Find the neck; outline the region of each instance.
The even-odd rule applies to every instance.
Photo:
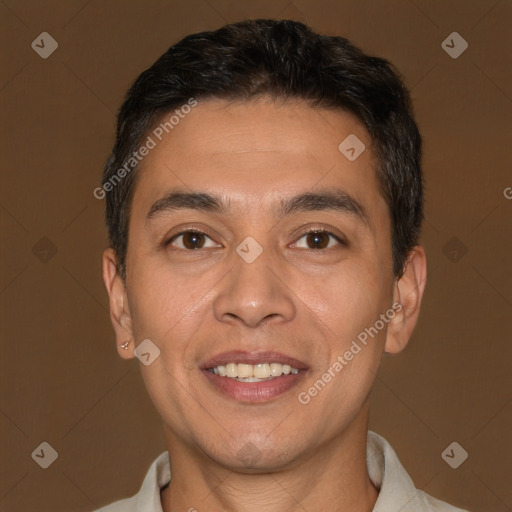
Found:
[[[369,478],[366,463],[366,441],[368,422],[368,408],[364,407],[346,430],[337,437],[321,446],[315,447],[314,453],[300,458],[292,467],[255,474],[240,473],[220,465],[208,457],[200,456],[185,447],[170,431],[166,430],[167,447],[171,455],[171,484],[161,493],[163,512],[204,510],[230,512],[256,512],[263,508],[268,512],[308,511],[313,512],[327,510],[339,512],[372,512],[378,493]]]

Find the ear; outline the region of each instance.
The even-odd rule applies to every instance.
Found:
[[[125,284],[118,272],[117,267],[117,260],[115,252],[112,248],[107,248],[103,254],[103,278],[110,300],[110,315],[116,337],[117,350],[120,356],[125,359],[130,359],[134,357],[134,341],[132,329],[132,321],[128,301]],[[128,349],[123,349],[121,345],[128,341]]]
[[[418,319],[420,310],[421,302],[426,284],[427,269],[426,260],[426,256],[424,248],[420,246],[415,246],[411,251],[405,266],[404,272],[401,278],[396,281],[394,287],[394,304],[401,304],[401,308],[394,308],[396,312],[395,316],[391,319],[388,326],[385,347],[385,352],[395,354],[403,350],[409,341]]]

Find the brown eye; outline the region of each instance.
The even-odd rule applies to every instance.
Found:
[[[297,241],[297,246],[302,248],[311,249],[326,249],[332,247],[337,244],[344,244],[336,235],[326,231],[316,230],[318,231],[312,231],[304,234],[299,240],[305,239],[306,244],[301,246]]]
[[[194,232],[188,232],[183,235],[183,245],[188,249],[192,249],[201,248],[204,244],[204,235]]]
[[[205,233],[198,231],[189,231],[191,230],[179,233],[171,238],[167,245],[172,245],[181,249],[192,250],[201,249],[205,247],[206,239],[212,240]],[[214,245],[210,245],[209,247],[216,246]],[[181,239],[181,243],[177,242]]]
[[[311,233],[307,235],[307,242],[310,248],[317,249],[322,249],[327,247],[329,243],[329,236],[325,233]]]

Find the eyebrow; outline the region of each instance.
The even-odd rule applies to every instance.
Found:
[[[347,192],[339,189],[330,189],[313,192],[308,192],[282,199],[272,207],[271,212],[274,216],[284,216],[299,212],[332,210],[337,212],[349,214],[369,226],[369,217],[363,205]],[[174,190],[155,202],[151,207],[146,217],[146,223],[160,215],[186,209],[190,209],[218,214],[226,214],[229,210],[232,201],[225,201],[219,196],[203,192],[189,192]]]

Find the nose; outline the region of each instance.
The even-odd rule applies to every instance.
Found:
[[[259,257],[251,263],[246,262],[240,256],[235,255],[233,268],[221,282],[221,286],[213,304],[214,314],[218,321],[232,323],[240,323],[248,327],[256,327],[263,323],[272,322],[278,323],[292,320],[296,312],[293,293],[286,284],[277,266],[272,264],[270,256],[264,250]]]

